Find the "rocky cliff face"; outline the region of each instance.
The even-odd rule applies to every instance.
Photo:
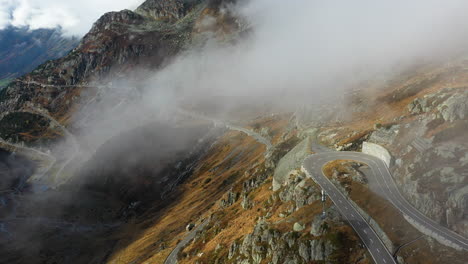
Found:
[[[466,235],[468,223],[467,215],[468,201],[467,183],[468,185],[466,154],[468,152],[466,128],[468,127],[468,109],[467,105],[468,93],[465,88],[445,88],[414,97],[406,106],[407,116],[403,115],[394,119],[391,124],[384,126],[378,125],[370,135],[369,141],[388,147],[396,159],[395,164],[391,168],[399,183],[403,192],[412,204],[421,211],[445,226]]]
[[[159,20],[176,20],[184,17],[194,7],[202,2],[202,0],[172,0],[164,1],[154,0],[145,1],[141,6],[136,9],[136,12],[144,16],[150,17]]]
[[[252,233],[245,236],[241,244],[233,243],[230,247],[228,256],[228,260],[233,260],[232,263],[262,263],[265,259],[269,259],[272,264],[288,263],[292,264],[309,263],[313,261],[322,261],[325,263],[337,263],[331,256],[337,247],[333,242],[327,239],[313,238],[313,236],[307,237],[296,231],[291,231],[283,233],[269,225],[268,222],[262,220],[257,223]]]
[[[28,74],[14,81],[0,93],[0,110],[2,114],[23,109],[28,104],[33,104],[47,110],[55,117],[66,116],[84,89],[91,89],[98,83],[106,83],[106,79],[118,79],[128,73],[136,67],[151,69],[157,68],[176,54],[190,41],[193,26],[204,4],[196,1],[190,4],[179,1],[147,1],[135,12],[128,10],[117,12],[111,12],[104,15],[95,23],[89,33],[85,35],[78,47],[73,50],[66,56],[57,60],[47,62]],[[156,21],[154,14],[161,14]],[[165,19],[167,15],[172,19]],[[126,79],[132,77],[126,75]],[[93,83],[93,87],[89,85]]]

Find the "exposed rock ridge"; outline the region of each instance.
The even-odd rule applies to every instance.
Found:
[[[193,7],[202,2],[201,0],[147,0],[134,11],[137,13],[154,19],[161,20],[174,20],[179,19],[185,16]]]

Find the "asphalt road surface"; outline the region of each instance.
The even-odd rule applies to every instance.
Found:
[[[209,221],[205,219],[205,221],[196,227],[180,242],[177,245],[166,259],[164,263],[165,264],[176,264],[177,262],[177,256],[180,251],[196,236],[197,232],[201,230],[207,225]]]
[[[430,219],[415,208],[406,200],[400,192],[387,167],[383,161],[373,156],[358,152],[338,152],[329,150],[320,145],[314,144],[312,149],[317,153],[306,158],[303,164],[303,168],[309,176],[313,178],[326,192],[338,209],[349,222],[364,242],[376,263],[396,263],[393,259],[391,255],[376,234],[369,225],[333,183],[324,175],[322,170],[323,166],[329,162],[336,160],[352,160],[364,163],[368,165],[372,172],[369,176],[376,177],[369,180],[377,190],[377,192],[390,202],[403,214],[419,225],[432,232],[432,237],[441,238],[456,247],[460,249],[468,250],[468,240],[462,236],[444,227]]]
[[[304,161],[303,166],[308,176],[313,178],[315,182],[317,182],[327,194],[334,203],[340,212],[354,229],[368,249],[372,257],[376,263],[391,264],[396,264],[397,262],[393,259],[392,255],[388,250],[375,232],[356,209],[338,189],[322,172],[322,167],[331,160],[335,160],[337,159],[330,156],[330,159],[323,159],[324,154],[316,154],[309,157]],[[334,152],[330,152],[330,154],[334,154]]]

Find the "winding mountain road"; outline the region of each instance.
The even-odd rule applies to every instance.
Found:
[[[29,113],[39,115],[49,120],[53,124],[61,129],[64,133],[67,138],[71,141],[73,145],[74,153],[64,162],[60,168],[55,174],[55,176],[59,176],[64,169],[76,156],[79,151],[79,145],[77,140],[71,132],[59,122],[54,118],[48,114],[45,110],[41,110],[32,106],[29,106],[29,109],[25,109],[17,112]],[[57,163],[57,159],[50,154],[40,151],[40,150],[22,145],[7,142],[0,138],[0,145],[3,145],[13,150],[17,150],[22,151],[26,153],[34,153],[40,156],[46,157],[51,161],[46,169],[30,177],[30,179],[36,180],[40,180],[44,175],[50,171],[53,166]]]
[[[199,114],[180,109],[179,108],[176,112],[182,115],[197,119],[206,120],[212,122],[216,125],[222,125],[231,130],[233,130],[241,132],[247,135],[252,137],[257,141],[262,144],[266,146],[267,150],[271,149],[273,146],[269,139],[266,138],[254,131],[243,127],[237,126],[226,121],[209,117]]]
[[[369,224],[353,205],[348,200],[346,196],[340,192],[338,188],[324,175],[322,171],[323,166],[329,162],[341,158],[331,155],[335,152],[321,154],[316,154],[306,158],[303,164],[303,169],[307,175],[320,185],[336,206],[341,214],[342,214],[359,236],[369,251],[372,257],[377,264],[397,264],[393,257],[379,237]]]
[[[460,235],[444,227],[430,219],[415,208],[406,200],[400,192],[389,171],[385,163],[381,160],[373,156],[358,152],[340,152],[332,151],[318,145],[312,145],[316,153],[306,158],[303,164],[303,169],[309,177],[310,177],[322,187],[341,213],[348,221],[360,237],[368,249],[376,263],[381,263],[385,264],[396,263],[391,254],[374,231],[348,199],[324,174],[322,169],[327,163],[337,160],[353,160],[367,164],[372,171],[373,178],[368,179],[372,182],[374,190],[390,202],[408,219],[419,226],[429,231],[435,239],[460,250],[468,250],[468,240]]]
[[[165,261],[164,264],[176,264],[177,262],[177,256],[180,251],[191,241],[195,238],[196,234],[204,228],[209,222],[210,221],[206,220],[205,221],[196,227],[180,242],[177,245],[172,251]]]
[[[49,87],[56,88],[91,88],[96,86],[84,85],[66,85],[48,84],[42,83],[35,81],[30,81],[16,80],[16,82],[22,83],[29,86],[30,85],[36,85],[45,88]]]
[[[66,137],[67,138],[72,142],[73,148],[73,154],[69,156],[67,160],[63,163],[59,170],[56,172],[55,177],[56,177],[60,176],[62,172],[66,167],[78,154],[80,150],[79,144],[78,141],[74,135],[64,126],[54,118],[47,113],[46,110],[41,110],[37,108],[30,106],[31,110],[26,110],[23,112],[28,112],[33,114],[37,114],[42,116],[47,119],[56,126],[60,128],[64,133]]]
[[[373,191],[381,195],[386,199],[391,202],[393,206],[399,210],[410,223],[430,232],[424,232],[444,244],[459,250],[468,250],[468,240],[462,236],[440,225],[420,212],[409,203],[400,192],[388,168],[384,162],[376,157],[359,152],[339,152],[331,150],[317,143],[313,143],[312,148],[316,153],[306,158],[303,163],[302,167],[306,174],[321,186],[337,207],[341,214],[346,218],[368,249],[375,262],[379,264],[395,264],[397,263],[383,242],[370,225],[347,198],[324,174],[322,170],[327,163],[337,160],[351,160],[367,164],[373,173],[368,175],[370,186]],[[268,149],[272,147],[271,142],[256,132],[240,127],[235,126],[223,121],[192,113],[179,109],[179,113],[184,115],[211,121],[217,124],[222,124],[231,129],[241,131],[254,138],[258,141],[266,145]],[[172,264],[176,263],[176,257],[178,252],[188,243],[184,239],[174,250],[164,264]],[[194,236],[196,232],[193,232],[187,237]]]
[[[50,154],[46,153],[34,148],[26,147],[27,146],[11,143],[10,143],[0,138],[0,147],[2,147],[9,150],[17,152],[22,153],[34,161],[35,157],[45,157],[44,161],[45,160],[49,160],[47,167],[45,167],[40,171],[35,172],[30,178],[39,179],[43,177],[47,172],[49,172],[56,162],[56,158]],[[10,190],[6,192],[10,192],[13,190]],[[0,191],[1,194],[3,192],[1,191]]]

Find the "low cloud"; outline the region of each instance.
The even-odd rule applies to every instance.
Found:
[[[175,118],[174,109],[194,107],[208,116],[226,117],[231,111],[265,106],[275,112],[296,110],[304,106],[324,104],[332,111],[336,108],[347,111],[341,102],[349,88],[372,79],[388,80],[414,65],[440,58],[446,59],[468,47],[468,24],[464,23],[464,11],[468,5],[465,1],[451,0],[442,2],[434,0],[416,0],[410,3],[400,0],[385,3],[368,0],[358,0],[351,2],[329,1],[292,0],[287,2],[276,0],[250,0],[228,8],[250,27],[249,31],[233,44],[221,43],[210,38],[203,47],[197,46],[182,53],[163,68],[155,72],[145,69],[135,69],[138,78],[123,77],[112,80],[111,88],[102,90],[101,97],[75,115],[76,126],[86,128],[80,137],[91,146],[98,146],[115,135],[153,120]],[[213,19],[208,18],[204,21],[209,25]]]
[[[233,45],[208,44],[205,48],[186,52],[167,67],[153,75],[146,85],[149,95],[143,96],[151,104],[159,104],[163,101],[186,100],[206,99],[210,97],[235,98],[232,103],[243,103],[237,98],[242,97],[248,100],[262,100],[269,97],[276,99],[278,105],[302,103],[317,103],[328,97],[339,96],[346,89],[361,82],[374,78],[391,78],[392,74],[404,71],[407,67],[440,58],[447,58],[467,49],[468,43],[468,25],[464,19],[468,5],[467,1],[453,0],[444,1],[430,0],[405,1],[401,0],[386,2],[367,0],[345,1],[326,1],[292,0],[287,2],[276,0],[241,1],[233,11],[246,19],[252,28],[249,36]]]

